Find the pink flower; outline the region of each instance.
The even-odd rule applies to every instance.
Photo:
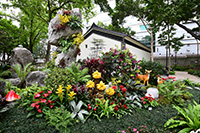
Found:
[[[44,103],[46,102],[46,99],[42,99],[41,102]]]
[[[178,81],[175,79],[173,79],[173,81]]]
[[[135,128],[133,128],[134,133],[136,131],[138,130]]]
[[[45,98],[50,95],[47,93],[43,94],[43,95]]]
[[[143,104],[146,104],[146,102],[143,102]]]
[[[105,62],[101,61],[100,60],[101,64],[105,64],[103,63]]]
[[[36,104],[38,105],[35,105],[36,108],[39,109],[40,105]]]
[[[52,92],[53,91],[48,91],[48,94],[51,94]]]
[[[49,105],[50,108],[53,108],[53,105]]]
[[[37,92],[34,97],[35,98],[37,98],[41,96],[39,93],[40,92]]]
[[[37,109],[38,112],[41,113],[42,113],[42,110],[41,109]]]
[[[37,104],[33,103],[31,105],[32,107],[36,107],[34,106]]]

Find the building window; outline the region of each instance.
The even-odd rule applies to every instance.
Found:
[[[140,30],[142,31],[146,31],[146,28],[147,27],[148,29],[148,25],[147,24],[146,27],[145,26],[145,25],[140,25]]]

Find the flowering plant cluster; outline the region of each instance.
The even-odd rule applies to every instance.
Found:
[[[58,88],[56,93],[58,94],[61,104],[63,101],[65,95],[65,101],[70,101],[74,99],[76,97],[73,97],[77,94],[73,91],[71,91],[69,90],[73,87],[71,85],[67,85],[67,87],[63,87],[62,85],[59,85],[59,88]]]
[[[43,115],[43,111],[45,111],[49,109],[52,109],[53,108],[55,104],[55,100],[52,100],[52,91],[42,91],[35,93],[35,94],[31,103],[30,107],[26,109],[29,111],[30,111],[28,115],[26,116],[28,117],[32,116],[36,114],[36,117],[42,117]],[[34,110],[36,109],[37,111]]]
[[[157,101],[153,98],[152,97],[150,93],[149,96],[145,96],[141,98],[141,101],[144,108],[148,108],[149,106],[153,107],[158,106],[158,105]]]

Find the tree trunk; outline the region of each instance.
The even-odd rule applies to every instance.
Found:
[[[47,46],[46,58],[46,62],[48,62],[50,57],[50,53],[51,45],[49,42]]]
[[[154,54],[153,49],[153,33],[151,31],[151,59],[150,59],[153,63],[154,61],[153,52]]]

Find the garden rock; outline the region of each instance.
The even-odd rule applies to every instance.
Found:
[[[153,98],[158,99],[159,95],[159,92],[157,88],[148,88],[147,91],[146,96],[149,96],[149,93],[152,97]]]
[[[20,83],[21,82],[19,78],[12,78],[10,79],[6,79],[6,81],[10,81],[13,86],[18,86]]]
[[[46,72],[38,71],[34,71],[32,72],[27,76],[26,81],[26,86],[32,86],[34,84],[38,84],[38,86],[45,86],[44,79],[48,76],[44,73]]]
[[[0,96],[2,96],[3,98],[4,95],[6,83],[4,81],[0,81]]]
[[[31,52],[25,48],[19,47],[13,49],[14,54],[10,61],[12,67],[13,65],[13,67],[17,64],[19,64],[24,68],[27,64],[32,63],[33,63],[34,59]],[[17,78],[17,75],[15,71],[13,69],[12,71],[12,77]]]
[[[65,26],[67,27],[63,30],[64,29],[57,30],[57,29],[56,25],[59,24],[60,24],[60,20],[58,15],[61,14],[63,14],[63,11],[61,10],[59,10],[56,15],[55,18],[52,19],[49,24],[48,31],[48,43],[50,43],[52,45],[57,45],[58,42],[60,38],[65,37],[67,38],[68,37],[74,34],[77,34],[82,31],[81,28],[77,30],[72,30],[69,26]],[[82,14],[81,13],[80,9],[76,8],[75,8],[71,10],[71,13],[72,17],[75,16],[79,17],[81,19]]]

